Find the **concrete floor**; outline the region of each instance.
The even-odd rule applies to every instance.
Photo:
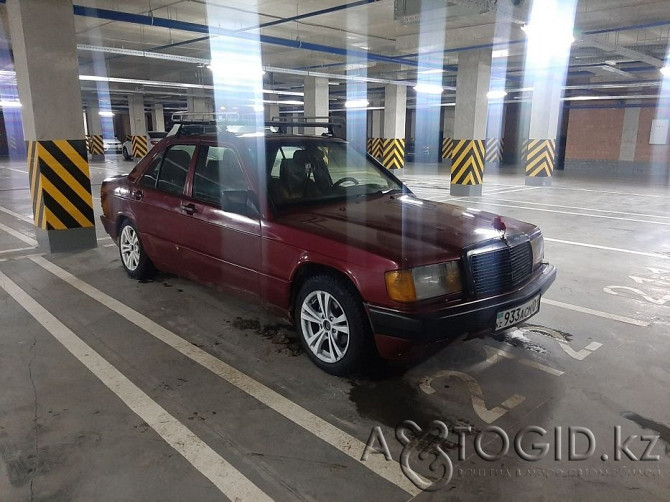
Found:
[[[294,332],[253,305],[165,273],[150,282],[131,281],[123,272],[115,246],[98,227],[99,248],[81,253],[36,257],[25,162],[0,162],[0,341],[0,500],[192,500],[261,499],[263,495],[278,500],[555,500],[667,500],[670,495],[670,190],[666,179],[590,177],[585,171],[558,173],[551,187],[525,187],[522,176],[505,170],[487,172],[482,198],[451,198],[445,167],[411,164],[400,175],[418,195],[535,222],[545,231],[547,257],[560,271],[538,314],[525,326],[491,337],[454,342],[429,359],[403,368],[380,369],[375,376],[351,380],[332,377],[318,370],[298,349]],[[434,418],[450,427],[443,449],[453,463],[453,478],[439,492],[419,492],[404,476],[398,463],[373,452],[363,461],[364,445],[377,425],[396,461],[403,448],[393,431],[402,420],[412,420],[425,430]],[[510,450],[503,458],[487,461],[475,452],[477,434],[493,426],[510,438]],[[597,443],[588,460],[569,460],[569,427],[588,428]],[[550,443],[548,455],[539,461],[524,460],[514,450],[514,435],[530,425],[544,428],[546,436],[530,433],[520,443],[531,454],[531,443]],[[113,159],[91,165],[97,209],[99,184],[106,175],[129,171],[133,164]],[[428,476],[428,464],[440,455],[433,442],[422,461],[416,448],[408,458],[412,469]],[[634,457],[615,460],[615,432],[617,425]],[[494,456],[503,445],[491,431],[479,436],[484,452]],[[464,434],[465,457],[460,461],[455,426],[472,429]],[[584,434],[573,429],[577,454],[588,449]],[[561,428],[562,460],[556,460],[555,434]],[[640,460],[648,443],[657,460]]]

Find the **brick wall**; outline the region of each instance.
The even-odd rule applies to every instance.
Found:
[[[567,135],[566,160],[595,160],[618,161],[619,157],[624,114],[625,110],[621,108],[585,109],[572,108],[570,112]],[[670,164],[670,145],[649,145],[652,119],[657,118],[670,118],[670,108],[645,107],[640,109],[640,113],[635,155],[635,162]]]
[[[635,156],[635,160],[639,162],[670,163],[670,145],[650,145],[649,142],[650,137],[652,120],[656,118],[666,118],[670,116],[670,109],[642,108],[640,112],[638,132]]]
[[[618,161],[623,123],[624,109],[580,109],[572,108],[570,112],[567,133],[566,160],[574,160],[578,159],[589,160],[607,160]],[[650,122],[647,131],[647,144],[649,134]]]

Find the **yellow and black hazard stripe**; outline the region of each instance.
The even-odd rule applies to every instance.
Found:
[[[371,150],[371,155],[377,159],[381,159],[383,156],[383,142],[382,138],[371,138],[372,142]]]
[[[89,169],[86,150],[86,140],[28,141],[28,160],[31,196],[33,200],[34,217],[36,226],[45,230],[59,230],[94,226],[94,218]]]
[[[103,135],[90,135],[90,153],[93,155],[104,155],[104,150]]]
[[[450,158],[453,149],[454,141],[452,138],[443,138],[442,145],[441,153],[441,157],[444,159],[446,158]]]
[[[478,185],[482,183],[485,163],[485,140],[466,140],[454,140],[453,148],[451,154],[452,161],[451,170],[451,184],[458,185]]]
[[[10,150],[10,151],[15,152],[17,151],[17,147],[18,147],[17,143],[16,138],[15,136],[10,134],[9,136],[8,134],[8,146]]]
[[[90,140],[91,142],[91,136],[89,135],[85,135],[86,147],[88,152],[92,151],[91,150],[91,145]]]
[[[486,163],[497,163],[501,162],[502,158],[503,140],[499,138],[488,138],[486,145]]]
[[[30,191],[33,204],[33,212],[35,225],[39,228],[45,229],[44,198],[43,199],[41,176],[39,166],[39,160],[37,154],[37,141],[29,141],[28,145],[27,160],[29,172]]]
[[[528,139],[525,168],[526,176],[531,177],[550,177],[553,175],[556,152],[556,141],[552,139]]]
[[[382,144],[382,164],[388,169],[399,169],[404,167],[405,143],[405,139],[395,139],[383,139]]]
[[[367,138],[366,143],[366,152],[371,155],[372,155],[372,142],[373,138]]]
[[[142,135],[133,135],[132,138],[132,153],[133,157],[138,158],[144,157],[148,151],[148,145],[146,136]]]

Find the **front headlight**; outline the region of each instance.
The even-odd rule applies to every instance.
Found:
[[[419,267],[407,270],[400,270],[387,272],[385,277],[388,294],[392,300],[400,302],[413,302],[445,295],[462,291],[462,280],[458,260]]]
[[[539,233],[532,237],[530,243],[531,243],[533,258],[533,268],[540,264],[544,258],[544,240],[542,235],[543,234]]]

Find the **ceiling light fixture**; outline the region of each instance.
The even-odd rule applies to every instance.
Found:
[[[0,100],[0,107],[5,108],[21,108],[22,104],[18,101],[17,101]]]
[[[369,104],[368,100],[364,99],[356,99],[352,100],[349,100],[345,102],[344,106],[348,109],[355,109],[366,108]]]
[[[509,56],[509,50],[507,49],[500,49],[498,50],[493,50],[491,54],[492,59],[503,58],[505,58]]]
[[[422,83],[418,83],[414,86],[414,90],[418,93],[431,94],[441,94],[445,90],[442,86],[431,84]]]
[[[661,74],[665,76],[666,77],[670,77],[670,65],[667,65],[661,68],[660,69]]]
[[[504,98],[507,94],[507,92],[506,91],[501,89],[502,90],[492,90],[488,92],[487,93],[487,98],[491,100],[500,99]]]

